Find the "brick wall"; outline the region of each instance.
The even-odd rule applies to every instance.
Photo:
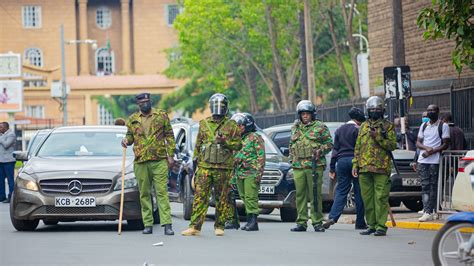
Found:
[[[432,41],[424,41],[422,37],[423,31],[416,26],[416,19],[421,9],[431,5],[431,0],[419,0],[415,1],[403,0],[403,18],[404,28],[406,64],[410,66],[412,74],[412,80],[441,79],[457,77],[457,73],[451,62],[451,51],[454,46],[454,42],[448,40]],[[368,5],[368,25],[370,49],[370,59],[369,63],[370,83],[371,88],[382,85],[383,81],[383,68],[387,66],[392,66],[392,0],[371,0]],[[474,71],[465,67],[461,77],[474,77]]]

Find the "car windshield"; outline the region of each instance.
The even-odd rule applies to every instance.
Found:
[[[37,156],[44,157],[59,157],[66,156],[70,157],[89,156],[122,156],[122,151],[121,140],[125,137],[125,133],[117,132],[94,132],[89,131],[85,132],[64,132],[52,133],[45,141],[38,151]],[[127,148],[127,156],[133,156],[133,152],[131,148]]]

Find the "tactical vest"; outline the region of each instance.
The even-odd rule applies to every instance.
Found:
[[[309,159],[313,157],[313,148],[311,144],[311,140],[306,136],[306,133],[302,133],[298,139],[297,139],[295,144],[293,144],[293,150],[294,156],[298,159]]]
[[[219,164],[223,163],[228,160],[232,153],[229,149],[225,148],[223,144],[214,143],[214,142],[216,135],[216,131],[217,132],[219,132],[219,128],[225,124],[220,125],[217,127],[215,132],[212,131],[206,119],[204,122],[211,135],[212,139],[208,138],[207,143],[203,144],[201,150],[202,148],[201,152],[203,152],[204,158],[203,158],[206,163]]]

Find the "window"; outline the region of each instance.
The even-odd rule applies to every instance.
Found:
[[[34,66],[41,67],[43,66],[42,52],[40,49],[36,48],[29,48],[25,50],[24,55],[24,59],[30,62],[28,63]]]
[[[26,28],[40,28],[41,26],[41,7],[39,6],[23,6],[22,9],[22,15],[23,27]]]
[[[113,52],[110,52],[109,49],[105,48],[101,48],[96,51],[96,72],[98,76],[105,75],[109,75],[113,73],[114,73],[115,68],[114,67],[114,57]]]
[[[40,118],[45,118],[44,107],[43,105],[33,105],[29,106],[26,106],[26,115],[27,117]]]
[[[182,8],[180,6],[176,5],[167,5],[166,8],[166,13],[167,25],[170,26],[174,23],[174,21],[178,15],[182,12]]]
[[[98,111],[99,125],[113,125],[114,123],[114,118],[112,114],[102,105],[99,105]]]
[[[110,27],[112,23],[112,17],[111,10],[108,8],[104,6],[103,7],[99,7],[96,11],[96,25],[101,29],[106,29]]]

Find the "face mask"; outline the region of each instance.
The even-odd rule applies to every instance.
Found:
[[[141,104],[139,107],[140,111],[143,113],[149,113],[151,109],[151,103],[149,102],[148,102]]]
[[[428,116],[429,119],[433,121],[437,121],[438,119],[439,114],[435,112],[428,112],[427,116]]]
[[[372,111],[368,112],[368,114],[369,118],[374,120],[378,120],[382,118],[383,118],[383,112],[377,111]]]
[[[426,123],[430,121],[431,120],[427,117],[423,117],[422,119],[422,123]]]

